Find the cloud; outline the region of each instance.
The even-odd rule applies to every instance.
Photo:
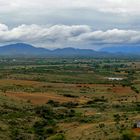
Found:
[[[80,48],[81,46],[85,46],[85,48],[89,46],[97,46],[101,47],[101,45],[112,45],[121,44],[121,45],[126,44],[133,45],[131,44],[136,44],[140,43],[140,31],[128,30],[123,30],[115,29],[103,31],[101,30],[93,30],[93,28],[87,25],[74,25],[70,26],[66,25],[57,25],[49,26],[51,25],[42,26],[33,24],[31,25],[26,25],[24,24],[10,29],[4,24],[0,24],[0,40],[1,44],[13,43],[20,42],[24,42],[32,44],[38,47],[54,48],[59,47],[64,47],[68,46],[75,47],[75,46]]]
[[[120,28],[134,29],[138,29],[140,26],[139,21],[140,23],[140,0],[10,0],[8,1],[0,0],[0,22],[7,24],[11,27],[13,27],[22,24],[54,24],[52,25],[59,24],[65,24],[70,25],[77,24],[87,24],[95,27],[99,29]]]
[[[8,31],[8,26],[7,26],[4,24],[0,24],[0,31]]]
[[[118,13],[129,13],[138,14],[140,14],[135,12],[140,12],[140,1],[138,0],[101,0],[85,0],[87,1],[81,0],[44,0],[27,0],[21,1],[23,0],[18,0],[6,1],[0,0],[0,11],[19,10],[26,9],[31,10],[31,9],[38,12],[39,9],[41,9],[46,12],[51,9],[53,10],[58,9],[66,9],[81,8],[85,8],[94,9],[100,11]],[[41,12],[40,10],[39,12]]]
[[[93,44],[128,44],[139,43],[139,38],[140,32],[138,31],[129,30],[125,30],[113,29],[114,30],[100,31],[93,31],[89,33],[82,34],[73,40],[85,42],[89,42]],[[135,39],[136,37],[137,39],[137,40]]]

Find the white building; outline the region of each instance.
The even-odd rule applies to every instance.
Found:
[[[139,121],[135,124],[137,124],[137,128],[140,128],[140,121]]]
[[[108,80],[115,80],[120,81],[118,80],[123,80],[123,78],[112,77],[108,77]]]

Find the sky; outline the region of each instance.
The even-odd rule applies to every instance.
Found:
[[[119,46],[128,45],[133,47],[139,45],[140,41],[140,0],[9,0],[11,1],[4,0],[0,0],[0,45],[3,45],[13,43],[22,42],[31,44],[37,47],[41,47],[53,49],[56,48],[61,48],[70,47],[83,48],[87,49],[88,48],[97,50],[103,47],[110,46]]]

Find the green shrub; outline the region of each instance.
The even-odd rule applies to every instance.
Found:
[[[47,105],[43,105],[43,106],[36,107],[35,110],[36,114],[45,119],[52,119],[54,115],[53,108],[52,107]]]
[[[57,134],[55,135],[50,137],[46,140],[65,140],[65,136],[62,134]]]
[[[124,132],[122,135],[122,140],[132,140],[134,138],[134,134],[130,132]]]

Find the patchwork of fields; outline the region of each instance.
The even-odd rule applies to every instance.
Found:
[[[63,59],[51,58],[47,59],[43,58],[20,58],[16,59],[6,58],[1,58],[0,63],[0,139],[5,140],[13,139],[14,140],[65,140],[113,140],[140,139],[140,129],[136,128],[136,124],[140,119],[140,61],[135,59],[127,59],[123,60],[119,59],[103,59],[81,58],[67,58]],[[118,78],[122,78],[122,80],[109,80],[108,77]]]

